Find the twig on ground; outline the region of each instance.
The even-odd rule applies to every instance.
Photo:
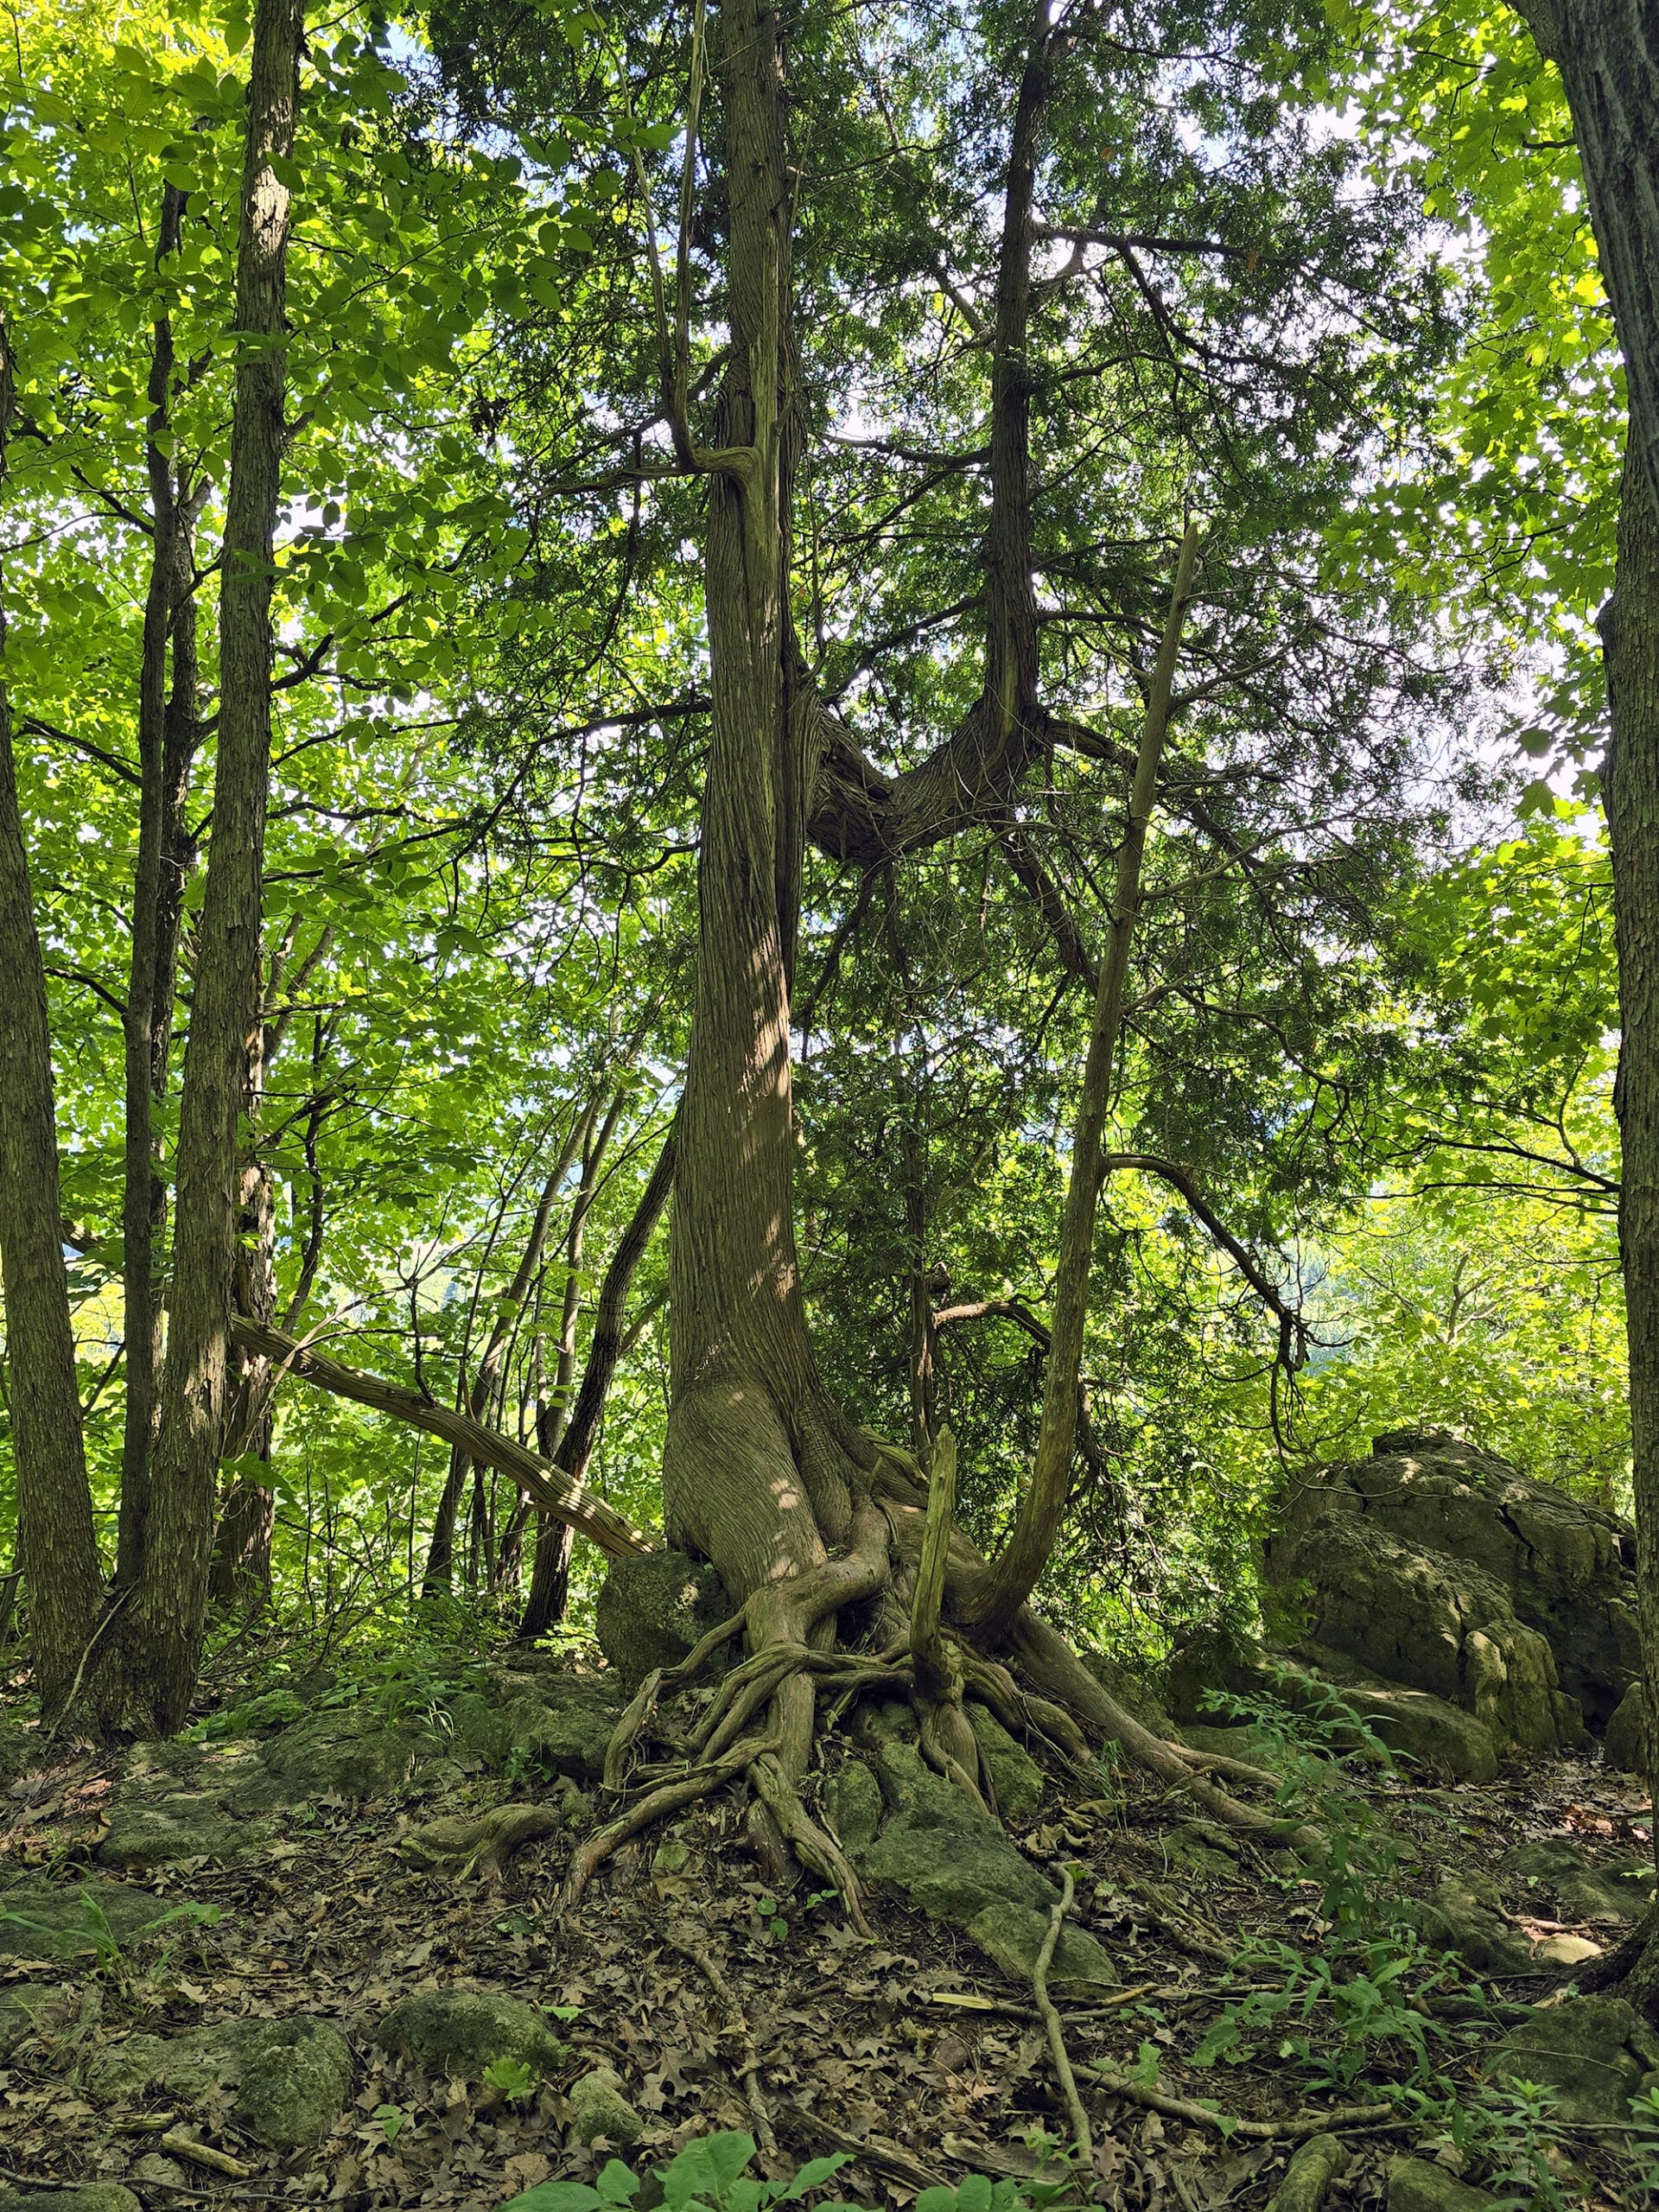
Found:
[[[760,2085],[760,2060],[745,2012],[726,1979],[706,1949],[682,1928],[671,1926],[667,1932],[671,1943],[699,1968],[726,2009],[732,2026],[741,2041],[743,2050],[739,2073],[758,2141],[769,2152],[777,2148],[776,2135]]]
[[[797,2107],[785,2107],[777,2116],[779,2128],[789,2139],[805,2147],[815,2145],[846,2153],[874,2171],[896,2180],[907,2188],[917,2190],[943,2185],[943,2177],[911,2157],[900,2146],[877,2136],[861,2140],[811,2113]]]
[[[158,2139],[161,2148],[185,2159],[238,2180],[251,2179],[257,2169],[228,2153],[199,2141],[185,2130],[175,2128],[165,2133]]]
[[[1051,1912],[1049,1926],[1032,1974],[1036,2005],[1046,2029],[1050,2050],[1071,2120],[1077,2152],[1087,2168],[1093,2160],[1092,2133],[1066,2050],[1060,2018],[1048,1994],[1047,1978],[1065,1921],[1075,1895],[1075,1883],[1070,1868],[1062,1870],[1062,1895]]]
[[[1258,2140],[1287,2140],[1397,2118],[1394,2107],[1384,2104],[1339,2107],[1327,2112],[1303,2112],[1280,2120],[1256,2120],[1229,2115],[1212,2107],[1134,2080],[1120,2068],[1098,2061],[1081,2069],[1109,2090],[1166,2116],[1181,2119],[1211,2128],[1224,2139],[1236,2135]]]

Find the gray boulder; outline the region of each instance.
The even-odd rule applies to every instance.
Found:
[[[516,2059],[543,2073],[562,2063],[566,2050],[540,2012],[519,1999],[499,1993],[451,1989],[422,1993],[401,2001],[387,2012],[374,2037],[380,2046],[446,2075],[476,2078],[498,2058]]]
[[[595,1629],[600,1646],[630,1694],[652,1669],[672,1668],[684,1659],[704,1635],[733,1612],[715,1568],[679,1551],[665,1550],[613,1560],[596,1601]]]
[[[1513,2029],[1486,2055],[1482,2069],[1488,2079],[1499,2082],[1525,2080],[1555,2090],[1555,2116],[1573,2124],[1606,2125],[1627,2120],[1631,2094],[1659,2085],[1659,2037],[1625,2001],[1610,1996],[1573,1998],[1539,2011]]]
[[[1267,1548],[1268,1577],[1281,1586],[1306,1575],[1319,1586],[1319,1544],[1306,1541],[1314,1527],[1356,1519],[1421,1554],[1472,1565],[1499,1587],[1515,1619],[1546,1639],[1554,1656],[1560,1687],[1578,1702],[1585,1719],[1600,1727],[1642,1669],[1634,1594],[1634,1534],[1618,1516],[1527,1478],[1497,1456],[1441,1431],[1395,1431],[1376,1437],[1370,1459],[1321,1469],[1287,1499],[1282,1532]],[[1459,1692],[1402,1670],[1320,1629],[1319,1640],[1351,1652],[1384,1675],[1467,1703]]]
[[[1579,1744],[1585,1732],[1579,1707],[1559,1689],[1551,1646],[1543,1636],[1518,1619],[1498,1579],[1472,1561],[1403,1540],[1357,1512],[1334,1510],[1298,1533],[1278,1541],[1272,1553],[1273,1573],[1285,1582],[1308,1586],[1312,1637],[1389,1681],[1423,1690],[1469,1711],[1503,1745],[1550,1752]]]

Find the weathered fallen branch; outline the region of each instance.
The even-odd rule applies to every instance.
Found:
[[[368,1374],[321,1354],[287,1333],[239,1314],[231,1317],[232,1341],[329,1394],[360,1403],[440,1437],[461,1449],[474,1461],[493,1468],[515,1483],[539,1507],[594,1542],[611,1558],[649,1553],[654,1548],[651,1538],[582,1482],[500,1432],[466,1414],[428,1399],[416,1391]]]
[[[1114,2094],[1160,2113],[1209,2127],[1225,2139],[1236,2136],[1259,2140],[1291,2140],[1396,2117],[1394,2107],[1385,2104],[1340,2107],[1326,2112],[1302,2112],[1279,2120],[1257,2120],[1230,2115],[1211,2106],[1136,2081],[1122,2069],[1099,2061],[1080,2069]]]

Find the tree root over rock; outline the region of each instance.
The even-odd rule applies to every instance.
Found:
[[[954,1529],[955,1446],[943,1432],[926,1472],[907,1455],[868,1439],[871,1461],[855,1484],[844,1548],[790,1573],[773,1572],[677,1666],[648,1674],[616,1724],[605,1758],[604,1787],[615,1796],[633,1789],[633,1802],[578,1847],[566,1873],[562,1902],[573,1905],[601,1866],[629,1838],[743,1775],[750,1783],[749,1841],[778,1880],[792,1882],[803,1864],[838,1892],[853,1926],[868,1935],[858,1878],[836,1840],[810,1815],[801,1796],[822,1699],[830,1726],[865,1694],[908,1700],[916,1713],[923,1757],[984,1816],[995,1813],[995,1788],[963,1703],[974,1696],[1009,1731],[1042,1742],[1080,1773],[1088,1771],[1091,1739],[1107,1738],[1211,1818],[1255,1839],[1311,1847],[1322,1841],[1316,1830],[1236,1799],[1208,1777],[1219,1770],[1249,1786],[1276,1790],[1279,1777],[1239,1762],[1218,1761],[1153,1735],[1109,1695],[1056,1630],[1023,1607],[1006,1640],[1007,1656],[1025,1677],[974,1642],[972,1594],[985,1564]],[[721,1649],[741,1634],[749,1654],[729,1669],[690,1729],[680,1733],[658,1720],[664,1700],[691,1685]],[[870,1649],[837,1649],[833,1643],[835,1619],[847,1607],[875,1600]],[[664,1747],[670,1758],[639,1756],[649,1742]]]
[[[461,1816],[442,1818],[408,1831],[398,1841],[397,1850],[407,1862],[421,1870],[449,1873],[459,1878],[497,1879],[511,1853],[530,1842],[539,1840],[561,1827],[563,1816],[556,1808],[544,1805],[508,1804],[475,1819]]]

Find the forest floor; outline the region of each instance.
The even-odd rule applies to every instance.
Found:
[[[571,1910],[559,1905],[560,1877],[588,1807],[567,1796],[563,1825],[516,1854],[494,1881],[416,1870],[400,1848],[412,1824],[550,1792],[459,1757],[445,1770],[364,1798],[330,1789],[266,1822],[247,1848],[109,1875],[111,1816],[155,1764],[40,1743],[15,1709],[4,1738],[10,1793],[0,1799],[0,2027],[9,1992],[34,2015],[0,2050],[0,2191],[123,2183],[143,2207],[293,2202],[367,2207],[490,2208],[549,2178],[590,2179],[611,2151],[580,2144],[571,2089],[607,2064],[642,2128],[626,2158],[643,2171],[712,2129],[759,2133],[760,2171],[781,2177],[810,2155],[851,2151],[834,2192],[870,2205],[906,2204],[930,2183],[1051,2172],[1069,2128],[1033,1990],[1006,1979],[967,1938],[875,1893],[865,1899],[874,1939],[857,1935],[832,1895],[774,1895],[741,1845],[740,1808],[729,1792],[620,1851]],[[1334,2212],[1364,2212],[1388,2201],[1391,2163],[1414,2155],[1522,2203],[1624,2207],[1652,2202],[1638,2170],[1649,2139],[1624,2123],[1568,2128],[1529,2092],[1491,2088],[1481,2061],[1527,2005],[1557,2002],[1567,1973],[1546,1956],[1530,1974],[1484,1970],[1401,1931],[1397,1904],[1476,1871],[1497,1883],[1503,1964],[1616,1939],[1620,1916],[1563,1907],[1557,1888],[1506,1866],[1520,1847],[1548,1845],[1559,1863],[1630,1866],[1649,1851],[1645,1801],[1627,1779],[1574,1761],[1549,1761],[1479,1787],[1362,1776],[1322,1869],[1229,1842],[1189,1819],[1162,1785],[1122,1772],[1105,1793],[1070,1778],[1009,1832],[1038,1867],[1075,1871],[1075,1919],[1110,1952],[1122,1986],[1059,2003],[1066,2046],[1094,2126],[1094,2174],[1074,2177],[1075,2201],[1180,2212],[1266,2205],[1313,2112],[1370,2101],[1387,2108],[1341,2133],[1350,2160],[1325,2200]],[[273,2152],[239,2122],[230,2088],[187,2100],[119,2057],[233,2022],[289,2022],[299,2015],[337,2029],[351,2055],[338,2117],[315,2146]],[[456,1987],[545,2008],[558,2053],[519,2069],[427,2068],[376,2043],[390,2010],[411,1996]],[[1110,2090],[1085,2070],[1103,2063],[1133,2088]]]

